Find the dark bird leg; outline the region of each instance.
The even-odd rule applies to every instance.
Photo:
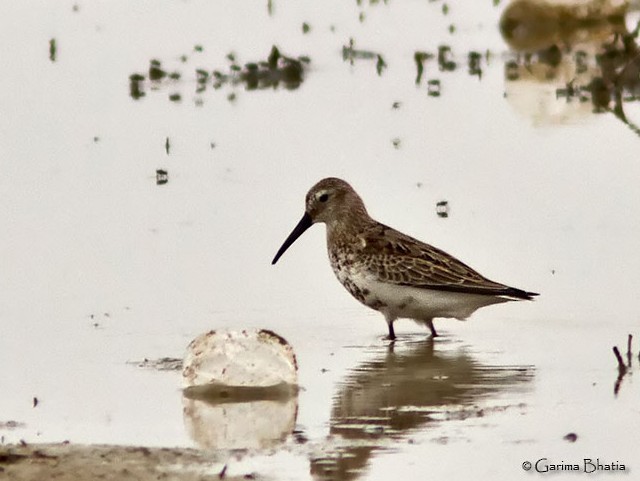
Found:
[[[438,333],[437,333],[433,323],[433,319],[428,319],[426,322],[426,323],[429,328],[431,332],[431,337],[433,338],[438,336]]]
[[[393,326],[393,321],[392,321],[388,323],[388,328],[389,332],[388,337],[389,340],[395,340],[396,338],[396,337]]]
[[[388,335],[387,339],[391,340],[395,340],[396,338],[395,332],[393,327],[393,323],[395,319],[387,313],[383,311],[383,314],[388,325]]]

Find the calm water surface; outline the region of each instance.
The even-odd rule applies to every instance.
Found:
[[[391,474],[400,478],[520,479],[524,460],[572,463],[595,457],[638,471],[635,435],[640,427],[637,340],[632,368],[613,393],[618,373],[612,345],[626,352],[627,334],[640,335],[639,180],[637,78],[634,11],[625,12],[618,23],[591,22],[597,29],[542,32],[512,22],[498,26],[507,7],[503,2],[272,2],[217,1],[5,2],[0,7],[2,70],[0,81],[0,215],[4,228],[0,240],[0,434],[5,441],[144,444],[158,446],[198,446],[186,428],[178,373],[138,368],[135,361],[181,356],[191,338],[214,328],[268,327],[286,338],[297,352],[302,390],[293,404],[295,425],[273,448],[232,458],[229,474],[256,472],[278,479],[388,479]],[[313,227],[274,268],[269,261],[302,213],[305,191],[325,175],[345,178],[360,192],[374,218],[450,252],[491,278],[542,294],[535,302],[499,305],[477,312],[469,322],[436,321],[442,337],[430,343],[424,329],[408,321],[397,322],[398,342],[389,347],[383,317],[355,303],[334,278],[326,258],[323,227]],[[438,216],[437,202],[447,201],[448,217]],[[612,44],[615,32],[628,43]]]

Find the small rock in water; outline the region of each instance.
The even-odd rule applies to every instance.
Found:
[[[254,329],[239,330],[214,330],[200,335],[189,344],[183,364],[183,386],[187,387],[211,384],[240,387],[271,387],[285,384],[297,385],[297,362],[293,349],[286,340],[271,331]]]

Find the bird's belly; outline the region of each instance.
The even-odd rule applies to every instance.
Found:
[[[427,320],[439,317],[448,318],[466,319],[478,308],[492,304],[505,302],[506,299],[494,296],[461,293],[391,284],[378,281],[355,274],[347,275],[343,273],[337,277],[349,292],[358,300],[369,307],[379,311],[391,318],[407,318],[419,320]]]

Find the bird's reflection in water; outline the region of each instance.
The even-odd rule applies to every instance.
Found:
[[[334,399],[331,419],[330,435],[336,442],[311,460],[311,472],[317,479],[348,480],[357,478],[365,469],[372,455],[390,445],[395,440],[415,433],[448,418],[461,419],[471,416],[482,416],[482,403],[501,393],[526,390],[534,374],[534,368],[530,366],[493,366],[479,362],[465,348],[440,338],[435,344],[431,339],[417,343],[392,345],[352,370],[343,383]]]

